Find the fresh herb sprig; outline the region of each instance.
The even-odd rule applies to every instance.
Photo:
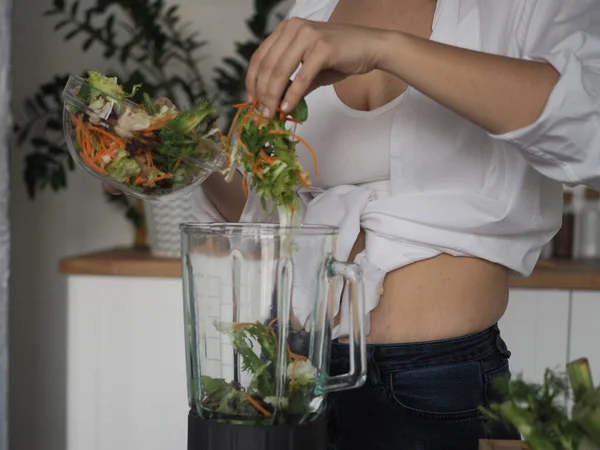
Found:
[[[292,124],[302,124],[308,119],[308,109],[306,103],[303,99],[290,115],[281,112],[273,118],[265,118],[260,111],[256,102],[236,105],[238,110],[227,137],[222,140],[228,154],[228,166],[224,171],[229,180],[238,168],[242,169],[244,174],[242,186],[246,195],[251,188],[260,196],[263,209],[268,210],[268,203],[272,204],[271,214],[277,209],[283,209],[293,213],[299,206],[296,188],[301,185],[310,190],[311,182],[310,175],[302,166],[298,160],[297,147],[300,142],[311,153],[316,174],[318,174],[318,165],[316,156],[312,148],[300,137],[287,129]]]
[[[594,389],[588,362],[585,358],[567,364],[567,374],[546,370],[543,383],[528,383],[521,379],[511,380],[505,377],[497,382],[496,387],[506,398],[505,402],[493,404],[488,408],[481,408],[490,419],[516,427],[533,450],[600,450],[600,387]],[[571,414],[568,413],[565,402],[569,397],[575,401]]]

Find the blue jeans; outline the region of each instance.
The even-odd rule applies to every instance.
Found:
[[[369,345],[367,350],[368,374],[366,384],[361,388],[328,395],[329,450],[478,450],[478,439],[521,439],[516,431],[488,421],[479,410],[480,406],[500,401],[501,397],[492,385],[496,378],[509,375],[508,361],[510,353],[500,335],[498,327],[494,326],[482,332],[464,337],[432,342],[383,345]],[[348,346],[333,342],[330,374],[335,375],[348,372]]]

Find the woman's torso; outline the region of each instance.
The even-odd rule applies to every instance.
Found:
[[[482,330],[497,322],[505,311],[508,299],[508,269],[484,258],[451,256],[442,252],[437,256],[425,257],[387,274],[378,306],[371,313],[370,342],[377,343],[425,341],[464,335]],[[310,143],[314,141],[320,164],[320,174],[312,177],[315,186],[326,189],[341,184],[376,186],[384,197],[389,192],[391,131],[397,110],[411,107],[410,102],[404,102],[407,86],[402,80],[381,72],[372,73],[349,78],[335,86],[322,88],[308,97],[310,111],[318,116],[304,126],[301,133]],[[436,0],[380,0],[367,2],[363,0],[340,0],[328,21],[403,31],[426,39],[430,37],[437,4]],[[365,248],[365,235],[362,231],[353,249],[350,259]],[[424,161],[419,166],[426,170],[428,153],[423,149]],[[483,158],[477,149],[473,149],[473,158]],[[461,161],[455,161],[448,165],[448,170]],[[306,159],[302,163],[308,168],[310,162]],[[480,173],[482,183],[487,173]],[[413,156],[418,159],[419,155],[416,151]],[[425,143],[415,142],[416,147]]]

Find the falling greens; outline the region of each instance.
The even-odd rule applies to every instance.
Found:
[[[298,419],[311,412],[311,403],[317,384],[317,370],[306,357],[292,352],[291,348],[286,349],[285,386],[286,395],[278,397],[275,367],[278,355],[278,341],[277,328],[274,320],[270,325],[264,325],[259,322],[230,324],[216,323],[216,328],[221,332],[229,335],[234,351],[241,358],[241,371],[251,376],[251,380],[247,386],[243,386],[239,381],[228,382],[224,379],[207,376],[201,376],[202,410],[210,419],[214,413],[219,417],[225,416],[239,420],[243,419],[274,420],[281,422],[294,418]],[[277,411],[284,413],[277,417]]]

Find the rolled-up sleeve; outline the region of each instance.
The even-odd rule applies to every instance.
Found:
[[[531,165],[548,177],[570,185],[584,184],[600,190],[600,0],[527,0],[523,20],[527,24],[520,45],[523,59],[549,62],[559,73],[561,77],[553,90],[542,114],[536,122],[526,127],[500,135],[490,135],[496,139],[511,143],[519,149]]]

